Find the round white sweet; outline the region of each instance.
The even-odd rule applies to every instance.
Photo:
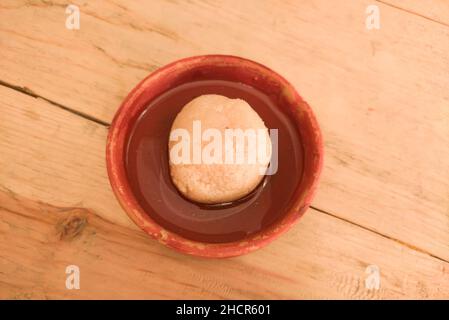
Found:
[[[245,101],[241,99],[232,99],[219,95],[202,95],[187,103],[179,113],[173,122],[170,134],[169,148],[170,173],[173,182],[179,191],[187,198],[195,202],[213,204],[230,202],[243,197],[253,191],[262,180],[270,160],[272,148],[268,130],[263,121],[254,109]],[[255,135],[263,135],[263,139],[248,140]],[[243,133],[243,140],[234,137]],[[262,148],[262,156],[257,153]]]

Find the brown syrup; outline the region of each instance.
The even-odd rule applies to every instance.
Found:
[[[303,170],[303,152],[299,133],[292,121],[262,92],[243,84],[218,80],[207,80],[184,84],[166,92],[150,103],[138,120],[129,138],[126,167],[129,183],[140,206],[147,212],[151,212],[151,218],[165,228],[180,235],[193,240],[212,243],[228,242],[241,240],[268,227],[285,214],[292,204],[294,191],[301,181]],[[266,176],[262,183],[249,195],[232,203],[211,206],[194,203],[182,197],[170,179],[168,159],[168,137],[173,120],[184,105],[193,99],[204,94],[219,94],[232,98],[240,98],[247,101],[263,119],[267,127],[278,129],[278,172],[271,176]]]

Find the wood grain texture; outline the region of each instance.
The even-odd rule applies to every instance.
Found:
[[[449,26],[433,21],[445,19],[444,2],[434,1],[442,10],[429,10],[411,0],[402,9],[392,0],[381,3],[381,30],[365,30],[365,8],[371,1],[213,1],[126,1],[71,1],[81,8],[81,30],[71,30],[64,28],[66,1],[28,1],[4,0],[0,4],[0,83],[16,89],[0,86],[0,290],[0,298],[113,297],[168,297],[221,298],[441,298],[449,296],[448,268],[449,254],[449,71]],[[151,241],[131,222],[119,207],[109,187],[104,166],[104,151],[107,128],[86,118],[107,124],[125,96],[136,83],[156,68],[178,58],[206,53],[220,53],[240,55],[263,63],[282,74],[295,85],[317,114],[325,139],[325,166],[321,186],[314,204],[319,211],[310,210],[299,224],[286,235],[268,247],[248,256],[222,261],[207,261],[179,255]],[[82,291],[64,290],[65,266],[77,262],[82,269]],[[364,288],[365,270],[369,264],[379,265],[382,276],[381,291],[369,291]],[[413,12],[432,18],[424,19]]]
[[[138,0],[122,3],[112,1],[76,2],[81,8],[81,29],[74,32],[64,27],[64,1],[7,1],[1,5],[0,79],[90,116],[109,122],[121,101],[135,84],[156,67],[185,56],[210,53],[223,53],[241,55],[265,63],[288,78],[316,111],[324,133],[326,148],[325,169],[321,187],[314,206],[385,235],[407,243],[449,261],[449,167],[446,160],[449,156],[449,56],[449,28],[381,3],[381,30],[369,31],[365,30],[365,10],[370,1],[315,1],[290,1],[275,5],[270,1],[236,1],[150,2],[143,6]]]
[[[0,298],[36,299],[45,298],[327,298],[444,298],[449,292],[449,264],[433,257],[329,215],[311,209],[293,229],[269,246],[252,254],[232,259],[214,260],[197,258],[179,254],[152,240],[130,223],[121,209],[117,207],[105,175],[104,154],[105,128],[43,101],[0,86],[1,103],[0,146],[2,152],[0,182]],[[81,290],[65,290],[65,268],[72,264],[80,266]],[[381,273],[381,290],[365,289],[366,269],[368,265],[378,265]]]

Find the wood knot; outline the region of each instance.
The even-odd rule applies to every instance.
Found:
[[[68,214],[68,216],[62,219],[57,223],[56,228],[57,233],[60,240],[71,240],[79,236],[87,224],[87,213],[85,209],[77,208],[79,209],[71,209]]]

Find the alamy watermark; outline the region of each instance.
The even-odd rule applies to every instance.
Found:
[[[78,266],[76,265],[71,265],[67,266],[65,271],[67,275],[65,284],[66,288],[70,290],[75,289],[80,289],[80,270]]]
[[[170,160],[173,165],[188,164],[260,164],[260,175],[272,175],[276,173],[278,168],[278,129],[269,129],[269,135],[267,129],[224,129],[223,131],[215,128],[209,128],[202,130],[200,120],[194,120],[192,127],[192,135],[187,129],[179,128],[172,130],[169,138],[171,142],[177,142],[170,149]]]
[[[79,30],[80,28],[80,11],[78,6],[71,4],[66,7],[65,13],[68,15],[66,19],[65,24],[66,28],[70,30]]]
[[[369,30],[377,29],[378,31],[380,28],[380,11],[378,6],[376,5],[370,5],[366,8],[365,12],[367,15],[365,22],[366,29]]]
[[[369,290],[379,290],[380,288],[381,281],[380,276],[380,268],[376,265],[369,265],[365,270],[365,274],[367,274],[367,276],[365,279],[365,288]]]

